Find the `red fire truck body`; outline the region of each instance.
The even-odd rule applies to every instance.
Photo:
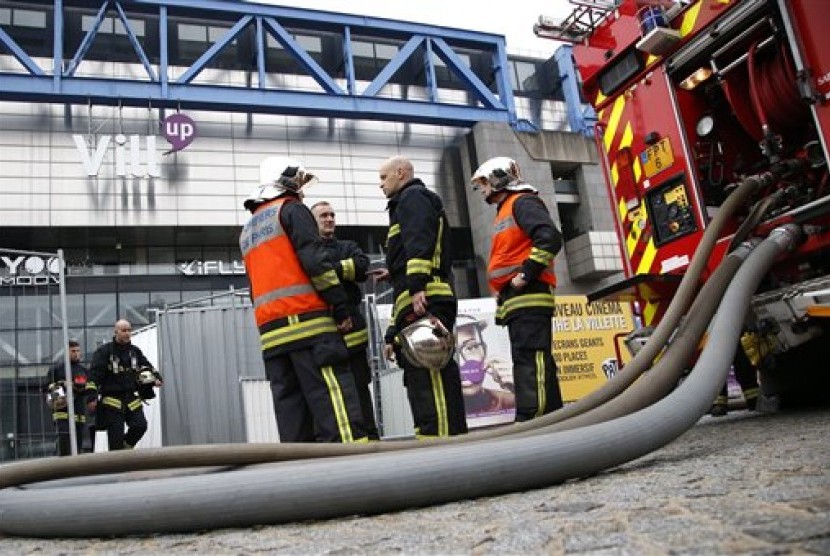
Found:
[[[774,173],[774,183],[760,191],[731,219],[708,263],[706,277],[722,260],[736,230],[765,198],[767,209],[752,234],[763,237],[781,223],[801,224],[806,239],[771,271],[763,290],[752,304],[761,317],[778,321],[781,352],[826,334],[830,311],[830,187],[827,162],[830,137],[830,19],[825,0],[569,0],[576,8],[561,22],[539,20],[546,37],[570,40],[586,98],[597,112],[596,140],[618,233],[626,280],[608,291],[640,301],[645,325],[656,323],[670,301],[676,279],[685,271],[709,222],[738,183],[747,176]]]

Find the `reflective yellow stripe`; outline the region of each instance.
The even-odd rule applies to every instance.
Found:
[[[416,259],[414,258],[407,261],[407,269],[406,271],[407,275],[418,274],[431,274],[432,268],[431,262],[425,259]]]
[[[529,257],[530,259],[543,265],[547,267],[551,264],[554,258],[554,254],[550,252],[534,247],[531,250]]]
[[[103,404],[119,410],[122,409],[122,403],[120,399],[106,396],[102,400]]]
[[[355,281],[355,266],[353,258],[348,258],[340,261],[343,277],[343,281]]]
[[[68,420],[69,417],[68,412],[61,411],[53,413],[53,421],[64,420]],[[75,423],[86,423],[86,416],[81,414],[75,414]]]
[[[324,333],[337,331],[334,321],[331,317],[318,317],[307,321],[299,322],[297,317],[293,315],[289,319],[289,325],[261,334],[262,351],[278,346],[302,339],[312,337]]]
[[[537,397],[538,401],[537,411],[535,415],[537,417],[541,417],[544,413],[546,405],[546,392],[545,369],[544,352],[540,350],[536,352],[535,360],[536,366]]]
[[[618,124],[625,105],[624,95],[620,95],[613,104],[611,115],[610,114],[608,125],[604,133],[604,144],[606,152],[610,152],[610,148],[617,130]]]
[[[364,329],[344,335],[344,340],[347,347],[350,348],[358,346],[364,344],[368,343],[369,338],[368,329]]]
[[[396,223],[389,227],[388,233],[387,235],[386,242],[387,248],[389,243],[392,238],[400,233],[400,224]]]
[[[445,282],[436,281],[432,282],[428,282],[425,291],[427,297],[436,296],[452,296],[453,294],[452,290],[449,284]],[[395,303],[395,307],[393,313],[393,319],[394,321],[403,309],[412,305],[412,299],[407,289],[397,296]]]
[[[314,288],[318,291],[323,291],[332,287],[339,285],[340,283],[335,271],[333,269],[311,278]]]
[[[331,366],[321,367],[322,375],[327,385],[328,390],[339,432],[342,443],[349,443],[354,441],[350,424],[341,388],[333,369]]]
[[[649,240],[637,269],[636,273],[641,274],[648,273],[656,256],[657,250],[653,238]]]
[[[136,399],[134,400],[128,404],[128,409],[132,411],[136,410],[142,406],[142,403],[140,399]]]
[[[444,224],[443,219],[439,217],[439,225],[436,242],[436,248],[432,260],[433,268],[438,269],[440,268],[441,254],[442,245],[443,225]]]
[[[533,294],[521,295],[507,300],[502,306],[504,313],[508,313],[518,309],[532,307],[554,308],[555,304],[555,295],[548,293],[537,293]]]
[[[429,369],[435,408],[436,407],[438,436],[449,436],[449,426],[447,412],[446,402],[443,384],[441,378],[440,369]]]
[[[684,15],[679,29],[681,37],[684,37],[692,31],[698,17],[703,2],[697,2],[688,8]]]

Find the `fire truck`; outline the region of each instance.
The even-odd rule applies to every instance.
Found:
[[[658,323],[707,228],[731,194],[750,177],[760,185],[728,219],[708,260],[701,282],[710,275],[738,240],[764,236],[783,224],[798,224],[803,235],[798,247],[777,262],[753,298],[746,322],[763,340],[762,384],[767,391],[805,400],[827,395],[830,372],[830,187],[827,162],[830,133],[830,17],[826,0],[571,0],[572,12],[561,21],[542,16],[535,28],[536,35],[571,42],[585,98],[596,110],[595,140],[603,167],[626,279],[592,295],[637,300],[645,326]],[[795,371],[809,371],[808,377]]]

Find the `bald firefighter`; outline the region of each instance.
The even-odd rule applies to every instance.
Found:
[[[385,354],[388,359],[396,358],[404,372],[404,381],[414,421],[416,437],[424,439],[462,434],[468,432],[458,365],[447,353],[448,363],[432,366],[419,359],[417,352],[403,353],[400,335],[407,326],[428,315],[438,319],[446,332],[453,329],[457,313],[457,301],[452,284],[449,225],[441,199],[414,176],[414,169],[410,160],[399,155],[384,161],[379,169],[380,187],[388,200],[389,228],[387,239],[387,268],[377,279],[391,279],[394,295],[393,324],[385,335]]]

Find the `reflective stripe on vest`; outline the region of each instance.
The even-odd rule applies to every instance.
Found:
[[[533,247],[532,240],[517,224],[513,215],[513,206],[516,200],[524,195],[516,194],[508,197],[499,208],[494,224],[495,232],[493,236],[490,260],[488,266],[488,283],[492,292],[497,293],[520,271],[524,262],[529,258],[545,265],[546,258],[539,250]],[[538,277],[539,281],[555,286],[556,278],[553,268],[552,258],[546,268]]]
[[[256,321],[258,326],[291,315],[301,315],[308,312],[326,310],[327,306],[304,271],[289,239],[281,224],[280,213],[286,199],[279,198],[262,205],[245,225],[240,236],[240,247],[250,282]],[[266,341],[263,337],[263,346]]]

